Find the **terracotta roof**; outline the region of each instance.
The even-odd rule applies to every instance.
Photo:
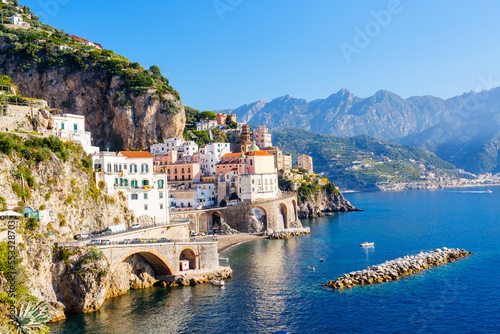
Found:
[[[154,156],[148,152],[144,151],[120,151],[121,154],[129,158],[154,158]]]
[[[272,156],[274,155],[266,152],[260,151],[255,151],[250,153],[246,156]]]
[[[241,156],[241,152],[236,152],[238,153],[228,153],[223,155],[222,158],[237,157]]]

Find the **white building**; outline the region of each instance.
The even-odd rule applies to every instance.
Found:
[[[79,143],[87,154],[93,154],[99,152],[99,147],[92,146],[92,140],[90,131],[85,131],[85,117],[80,115],[70,114],[64,114],[61,116],[53,116],[54,124],[54,129],[52,132],[62,140],[73,141]]]
[[[217,120],[207,119],[209,120],[202,120],[198,122],[195,123],[196,131],[209,130],[217,127],[218,125]]]
[[[270,174],[243,174],[237,176],[237,184],[238,196],[243,203],[253,202],[257,200],[277,198],[281,196],[281,192],[278,188],[278,178],[277,174]]]
[[[12,24],[21,26],[24,21],[23,20],[21,16],[17,15],[13,15],[13,16],[9,18],[11,20]]]
[[[212,206],[215,204],[217,195],[217,185],[214,183],[199,183],[197,184],[186,184],[169,191],[170,208],[174,211],[177,209],[191,208],[196,209],[200,209],[204,207]]]
[[[102,152],[91,155],[96,176],[96,182],[98,186],[102,187],[104,192],[108,194],[113,194],[119,191],[124,195],[130,209],[136,216],[147,215],[155,218],[157,222],[166,222],[168,218],[168,190],[166,186],[166,174],[154,174],[153,161],[154,156],[147,152],[133,151],[121,151],[119,152]]]
[[[205,146],[200,149],[199,161],[200,165],[200,169],[203,175],[205,176],[216,175],[216,164],[221,161],[222,156],[231,152],[229,143],[213,143]]]
[[[150,147],[150,153],[156,155],[161,155],[166,154],[170,151],[174,150],[183,155],[191,156],[198,151],[198,145],[193,141],[183,141],[180,137],[166,139],[163,143],[155,144]]]

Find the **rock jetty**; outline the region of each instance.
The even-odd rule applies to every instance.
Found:
[[[422,252],[416,255],[408,256],[385,262],[381,264],[372,266],[361,271],[351,272],[325,284],[333,289],[341,289],[353,287],[357,285],[368,285],[397,280],[401,277],[413,274],[431,267],[454,261],[458,259],[473,254],[462,249],[449,249],[444,247],[433,251],[424,253]]]
[[[271,230],[270,232],[268,229],[267,238],[270,239],[283,239],[294,236],[299,236],[307,234],[311,234],[310,229],[309,227],[305,228],[290,228],[274,232]]]

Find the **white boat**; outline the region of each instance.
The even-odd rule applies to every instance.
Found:
[[[320,262],[324,262],[326,260],[324,258],[320,258]]]
[[[221,279],[213,279],[209,281],[211,282],[209,283],[212,283],[214,285],[221,286],[225,285],[225,281]]]
[[[313,266],[308,266],[308,269],[311,270],[315,271],[315,267]]]
[[[487,188],[486,193],[492,193],[492,192],[489,188],[488,190]]]
[[[360,247],[374,247],[374,242],[370,242],[370,243],[366,241],[364,243],[360,244]]]

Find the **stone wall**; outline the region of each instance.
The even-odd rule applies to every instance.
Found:
[[[252,217],[252,209],[259,208],[265,212],[265,223],[261,231],[272,229],[274,231],[281,230],[284,228],[288,228],[303,227],[297,216],[297,199],[295,193],[283,193],[282,197],[268,200],[261,201],[229,207],[224,211],[225,221],[231,227],[241,232],[260,232],[255,229],[256,222],[254,217]],[[278,212],[280,205],[282,209],[284,220],[284,226],[279,225],[280,215]]]

